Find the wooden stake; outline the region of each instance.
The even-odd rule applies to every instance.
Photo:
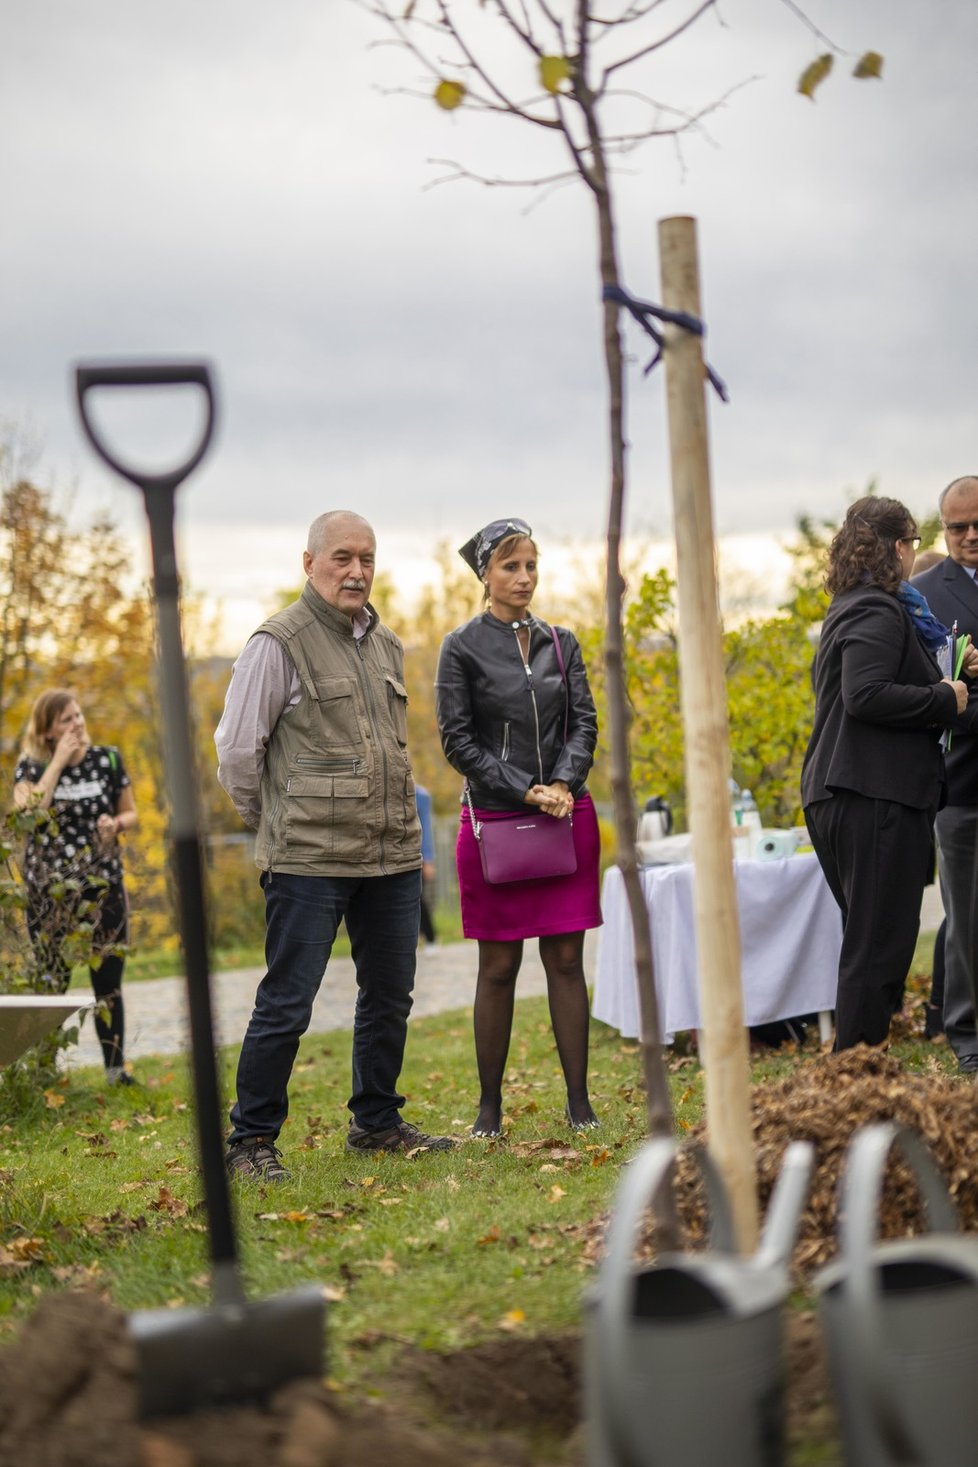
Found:
[[[739,1249],[747,1254],[757,1246],[758,1216],[750,1114],[748,1037],[744,1024],[739,924],[733,866],[729,787],[731,764],[716,570],[705,399],[706,382],[702,338],[679,328],[667,327],[665,365],[678,577],[680,674],[685,746],[686,794],[694,863],[694,904],[702,1027],[701,1034],[709,1147],[728,1188]],[[675,216],[658,223],[663,306],[701,317],[695,219]]]

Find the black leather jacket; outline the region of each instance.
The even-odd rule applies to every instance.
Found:
[[[567,675],[568,704],[549,625],[533,617],[530,628],[529,663],[525,667],[514,627],[485,612],[447,635],[441,649],[436,680],[437,719],[444,753],[450,764],[468,780],[474,805],[490,811],[519,808],[532,784],[565,781],[576,799],[583,792],[597,742],[597,717],[579,644],[570,630],[556,628]],[[568,735],[564,744],[565,706],[568,712]]]

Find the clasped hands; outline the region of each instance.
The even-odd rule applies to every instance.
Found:
[[[556,781],[551,784],[536,784],[530,788],[524,798],[525,803],[537,805],[547,813],[557,818],[564,818],[573,812],[574,801],[568,786],[563,781]]]

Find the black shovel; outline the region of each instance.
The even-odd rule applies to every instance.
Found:
[[[292,1379],[323,1375],[325,1304],[322,1288],[313,1285],[259,1302],[246,1302],[239,1270],[223,1144],[223,1115],[215,1060],[200,838],[179,605],[174,528],[175,490],[203,458],[213,433],[216,406],[209,367],[202,363],[80,364],[75,371],[78,407],[86,437],[103,460],[142,491],[150,527],[154,594],[158,614],[161,683],[172,841],[186,971],[198,1137],[213,1267],[213,1303],[209,1308],[141,1311],[129,1321],[138,1350],[142,1416],[175,1414],[225,1402],[252,1402]],[[198,446],[182,465],[166,473],[146,473],[127,466],[106,447],[89,416],[85,395],[93,388],[175,386],[200,387],[206,400],[206,420]]]

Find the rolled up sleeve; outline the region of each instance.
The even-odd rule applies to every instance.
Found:
[[[234,665],[222,716],[214,736],[218,759],[218,781],[228,795],[246,826],[257,830],[261,812],[261,782],[268,741],[283,711],[298,702],[301,695],[301,684],[291,659],[276,638],[266,633],[257,633],[249,641]]]

